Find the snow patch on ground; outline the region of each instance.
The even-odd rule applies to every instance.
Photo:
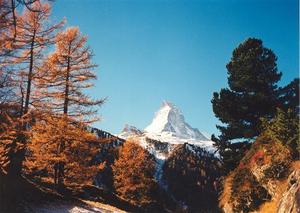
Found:
[[[118,213],[125,212],[120,210],[120,211],[113,207],[111,209],[106,205],[103,204],[104,207],[98,207],[90,205],[84,205],[79,203],[63,201],[59,202],[60,201],[56,201],[54,202],[50,202],[34,206],[30,206],[30,208],[25,212],[28,213]],[[100,202],[99,205],[101,205]]]

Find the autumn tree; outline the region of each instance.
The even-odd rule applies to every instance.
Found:
[[[3,66],[3,61],[7,59],[6,57],[10,54],[11,50],[10,46],[11,46],[13,38],[13,34],[9,33],[13,31],[13,25],[12,6],[9,0],[1,0],[0,3],[0,61],[0,66]]]
[[[138,206],[145,206],[149,205],[153,203],[153,196],[155,192],[156,184],[154,177],[155,166],[155,162],[153,156],[149,154],[146,150],[141,147],[134,142],[129,141],[124,143],[123,147],[119,151],[119,156],[112,167],[113,168],[114,186],[116,191],[119,196],[127,201],[132,204]]]
[[[92,183],[98,169],[96,165],[92,164],[93,157],[96,155],[97,151],[96,146],[92,143],[97,143],[97,137],[92,133],[86,131],[85,126],[65,116],[51,116],[50,114],[46,117],[38,120],[33,126],[31,139],[28,145],[31,153],[27,158],[25,165],[29,173],[34,174],[34,173],[53,178],[55,184],[59,186],[65,181],[69,183],[76,183],[80,184],[85,183]],[[64,165],[64,169],[57,168]]]
[[[0,30],[9,28],[13,27],[13,33],[11,37],[8,38],[13,42],[15,41],[17,34],[17,8],[21,6],[33,12],[38,12],[38,10],[32,6],[36,3],[40,1],[41,0],[1,0],[0,3]],[[3,42],[4,37],[1,37],[2,44],[4,43],[5,45],[5,42]],[[4,38],[7,39],[7,37]]]
[[[28,117],[22,116],[21,118],[12,116],[6,113],[2,113],[0,116],[1,121],[0,132],[0,166],[4,172],[12,177],[16,177],[20,171],[15,168],[15,165],[19,165],[22,158],[19,158],[19,151],[24,149],[24,144],[21,137],[28,137],[28,132],[24,130],[23,126],[25,122],[28,122]]]
[[[22,53],[18,58],[19,62],[25,65],[20,73],[20,77],[25,80],[24,97],[22,114],[26,114],[28,112],[29,106],[33,101],[32,99],[31,101],[33,83],[38,76],[38,71],[42,64],[44,57],[44,50],[50,45],[54,43],[54,39],[56,35],[57,30],[61,28],[64,23],[64,20],[56,24],[50,24],[49,19],[51,9],[50,5],[39,1],[36,1],[29,10],[26,6],[22,15],[18,20],[18,31],[17,41],[20,46],[22,46]]]
[[[82,128],[97,119],[93,115],[98,110],[94,107],[101,105],[104,100],[92,100],[89,96],[84,93],[84,89],[94,86],[90,81],[97,78],[92,69],[97,66],[91,63],[92,54],[90,49],[86,44],[86,37],[81,35],[78,28],[68,28],[66,31],[58,33],[56,37],[55,49],[53,53],[49,55],[47,60],[42,67],[42,75],[38,82],[39,93],[39,97],[43,100],[39,106],[35,107],[45,115],[42,117],[49,117],[53,116],[63,120],[64,122],[49,122],[50,128],[55,130],[60,129],[66,132],[71,131],[75,137],[66,137],[62,134],[57,134],[51,133],[52,130],[48,132],[48,137],[37,134],[40,138],[34,139],[30,147],[33,152],[40,150],[35,147],[38,143],[34,143],[34,141],[40,141],[41,145],[49,143],[54,143],[47,151],[63,157],[55,158],[53,163],[55,182],[61,187],[64,182],[64,178],[70,176],[70,164],[74,164],[69,160],[73,154],[67,151],[71,149],[73,145],[78,144],[74,148],[74,152],[80,152],[80,146],[85,147],[89,138]],[[80,126],[81,128],[74,129],[74,126]],[[37,130],[33,129],[33,136]],[[90,155],[93,156],[93,151],[91,150]],[[39,161],[38,156],[34,161]],[[76,135],[74,131],[78,131]],[[82,139],[80,141],[77,137]]]
[[[13,67],[13,57],[17,53],[17,49],[13,43],[13,24],[12,9],[11,2],[7,0],[1,0],[0,3],[0,113],[4,113],[6,111],[11,107],[12,103],[16,104],[16,85],[14,81],[14,77],[15,73]]]
[[[12,68],[15,63],[14,58],[19,51],[21,46],[24,45],[24,39],[21,45],[16,39],[18,33],[20,35],[21,31],[18,25],[18,31],[17,28],[17,22],[19,25],[21,17],[17,13],[17,8],[22,6],[33,13],[42,12],[36,7],[37,3],[41,0],[0,0],[0,103],[4,102],[3,101],[3,96],[7,96],[5,93],[10,94],[12,93],[7,92],[8,88],[11,92],[13,86],[12,85],[16,86],[16,84],[12,84],[13,79],[12,77],[17,73],[14,73]],[[5,97],[5,101],[9,100]]]
[[[32,90],[33,84],[38,73],[38,69],[42,63],[44,52],[49,45],[53,43],[55,35],[55,31],[62,26],[63,22],[57,24],[51,25],[49,21],[50,9],[50,5],[42,3],[37,0],[28,4],[26,3],[22,16],[18,15],[15,10],[16,6],[10,5],[8,14],[13,14],[14,18],[13,22],[14,22],[15,29],[8,28],[7,33],[3,34],[10,39],[6,46],[7,49],[12,50],[9,54],[4,54],[1,62],[2,68],[0,72],[6,79],[5,84],[2,89],[6,95],[11,93],[10,97],[13,97],[9,104],[5,103],[1,106],[9,105],[7,106],[12,107],[19,112],[14,114],[18,117],[13,118],[17,123],[25,117],[27,117],[26,121],[30,121],[27,114],[29,109],[29,105],[33,102],[32,97]],[[11,168],[15,168],[13,173],[17,176],[21,175],[22,165],[25,157],[27,138],[26,130],[29,130],[29,123],[25,122],[23,125],[23,130],[17,132],[21,134],[16,137],[17,143],[22,143],[24,146],[15,146],[15,140],[10,147],[17,149],[13,151],[14,155],[9,155],[10,159],[8,162],[12,163]],[[15,33],[12,40],[11,32]],[[8,25],[11,25],[9,21]]]
[[[93,117],[96,111],[93,107],[101,105],[104,101],[103,99],[99,100],[92,100],[88,95],[84,94],[83,90],[93,86],[91,80],[95,80],[96,76],[93,69],[97,66],[91,62],[92,54],[89,46],[86,46],[87,37],[82,35],[76,27],[66,28],[65,32],[60,32],[56,37],[55,51],[51,54],[49,56],[43,68],[45,73],[43,78],[40,79],[39,84],[39,92],[41,97],[44,97],[45,101],[43,103],[42,107],[51,109],[54,113],[62,113],[73,118],[79,118],[84,119],[88,123],[95,121]]]

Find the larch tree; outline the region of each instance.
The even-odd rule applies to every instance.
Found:
[[[105,100],[92,100],[89,96],[84,93],[84,90],[93,86],[91,80],[97,79],[93,69],[97,66],[91,63],[92,54],[90,49],[86,44],[87,38],[80,33],[78,28],[73,27],[59,33],[56,37],[55,49],[44,64],[42,70],[44,72],[39,80],[39,97],[43,100],[37,109],[43,109],[44,113],[44,117],[52,117],[58,120],[55,122],[46,122],[49,126],[49,131],[41,132],[38,127],[33,129],[33,139],[30,144],[30,149],[34,151],[33,156],[43,156],[35,154],[40,150],[35,147],[42,146],[46,146],[49,153],[56,153],[50,157],[48,163],[53,160],[54,174],[54,181],[59,187],[63,186],[65,177],[69,177],[76,169],[71,165],[80,164],[79,153],[87,153],[80,150],[88,146],[87,144],[91,140],[86,131],[86,126],[97,119],[93,116],[97,111],[96,107],[102,104]],[[94,151],[91,147],[85,150],[90,152],[85,156],[94,156]],[[36,157],[34,160],[37,165],[43,158]],[[52,132],[58,130],[63,130],[63,134],[56,134]],[[88,167],[79,167],[80,169],[89,168]],[[45,144],[52,144],[51,146]],[[62,157],[55,157],[56,155]],[[45,133],[48,137],[44,136]]]
[[[13,30],[13,25],[12,8],[11,3],[7,0],[0,0],[0,61],[2,67],[3,63],[3,59],[7,57],[9,54],[11,50],[11,48],[10,48],[12,44],[13,36],[10,32],[14,31]]]
[[[19,176],[20,171],[14,166],[20,164],[19,151],[25,149],[25,145],[20,137],[27,137],[28,132],[24,130],[23,125],[29,119],[25,116],[20,117],[22,118],[12,116],[8,113],[1,113],[0,116],[1,121],[0,130],[0,166],[3,172],[7,173],[10,176],[14,178]]]
[[[95,147],[95,143],[97,143],[97,139],[95,135],[87,131],[82,123],[74,122],[74,120],[49,114],[47,117],[38,120],[32,128],[32,134],[29,146],[31,152],[25,163],[25,167],[29,174],[38,174],[42,177],[44,176],[53,178],[54,184],[60,188],[63,183],[72,183],[83,184],[87,183],[92,184],[94,178],[99,169],[97,165],[93,164],[92,161],[98,151]]]
[[[9,162],[13,164],[9,167],[15,169],[9,171],[16,176],[20,176],[22,169],[26,151],[26,144],[28,140],[27,134],[24,132],[29,129],[29,119],[27,114],[31,103],[33,102],[32,95],[32,88],[38,74],[38,70],[42,63],[44,56],[44,51],[49,45],[53,44],[55,36],[56,30],[60,28],[63,24],[63,22],[59,22],[58,24],[50,24],[49,20],[50,10],[50,5],[42,3],[39,1],[35,1],[30,8],[25,7],[22,16],[18,16],[15,12],[13,14],[17,16],[16,23],[17,24],[16,33],[13,40],[12,47],[17,49],[17,53],[12,57],[15,71],[14,73],[15,95],[19,99],[18,103],[19,107],[19,115],[16,119],[24,120],[24,116],[28,122],[23,123],[23,130],[16,131],[21,134],[14,140],[12,142],[9,149],[18,149],[11,151],[15,154],[10,156],[10,160]],[[24,146],[15,146],[16,143],[22,143]]]
[[[20,50],[20,43],[16,42],[16,22],[17,18],[16,7],[22,3],[20,2],[16,5],[14,0],[1,0],[0,3],[0,122],[0,132],[1,136],[0,141],[0,147],[1,151],[0,154],[2,169],[9,174],[14,176],[20,174],[22,161],[22,154],[25,147],[20,145],[23,139],[26,135],[22,128],[22,125],[27,119],[21,115],[21,106],[20,99],[18,95],[19,84],[16,78],[17,72],[15,65],[15,59]],[[20,137],[22,134],[24,137]]]
[[[16,85],[14,81],[14,75],[15,73],[13,67],[13,57],[17,52],[18,48],[14,45],[13,38],[14,30],[13,24],[12,9],[11,2],[7,0],[0,0],[0,109],[1,113],[2,113],[12,106],[13,102],[15,106],[16,99],[15,96],[16,89]]]
[[[97,121],[93,117],[97,111],[94,107],[101,105],[104,101],[103,99],[99,100],[94,100],[84,93],[84,90],[93,86],[91,80],[95,80],[96,76],[93,69],[97,66],[91,62],[92,54],[89,46],[86,46],[87,37],[82,35],[76,27],[66,28],[65,32],[60,32],[56,37],[55,51],[51,54],[49,56],[43,67],[44,72],[43,76],[39,81],[39,95],[44,98],[43,108],[48,108],[57,113],[61,113],[75,119],[79,119],[86,122],[88,125],[90,122]]]
[[[38,74],[39,69],[42,65],[43,62],[46,48],[53,44],[58,29],[62,28],[64,21],[54,24],[50,23],[49,18],[51,12],[51,8],[49,4],[40,2],[41,1],[34,1],[29,10],[26,6],[21,17],[18,18],[17,27],[17,34],[16,43],[20,46],[22,50],[20,55],[16,61],[24,65],[20,74],[20,78],[24,79],[24,97],[22,109],[22,114],[26,114],[28,112],[30,104],[33,102],[32,97],[32,90],[36,79],[39,75]]]
[[[113,171],[114,187],[118,195],[125,200],[134,205],[139,206],[148,206],[154,203],[155,191],[157,184],[154,178],[155,166],[155,160],[151,154],[134,142],[127,141],[120,149],[118,159],[114,163],[112,167]]]

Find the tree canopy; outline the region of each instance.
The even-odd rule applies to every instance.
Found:
[[[230,62],[226,65],[228,76],[228,88],[223,88],[218,92],[214,92],[212,101],[213,110],[216,116],[224,125],[216,125],[221,134],[217,137],[214,134],[211,139],[215,141],[222,159],[227,166],[231,169],[236,166],[243,153],[250,145],[246,143],[252,141],[261,133],[262,117],[268,120],[272,119],[275,115],[277,107],[288,109],[289,108],[297,109],[299,105],[297,98],[299,95],[299,80],[296,79],[284,88],[278,88],[278,82],[281,78],[282,74],[278,69],[277,64],[277,58],[272,50],[264,46],[262,40],[254,38],[248,38],[237,47],[233,52]]]

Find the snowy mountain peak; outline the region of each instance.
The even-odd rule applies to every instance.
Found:
[[[163,100],[161,107],[161,108],[166,107],[174,108],[176,106],[170,102],[166,100]]]
[[[163,136],[167,136],[176,137],[182,139],[192,139],[196,140],[207,141],[208,139],[202,134],[201,134],[199,130],[191,127],[190,125],[186,123],[183,115],[181,111],[173,104],[167,101],[163,101],[163,102],[160,108],[156,113],[154,118],[149,126],[145,128],[146,132],[151,134]]]
[[[143,133],[144,132],[134,126],[132,126],[128,124],[126,124],[123,129],[121,133],[118,136],[118,137],[126,139],[127,138],[132,137],[130,136],[142,135]]]

